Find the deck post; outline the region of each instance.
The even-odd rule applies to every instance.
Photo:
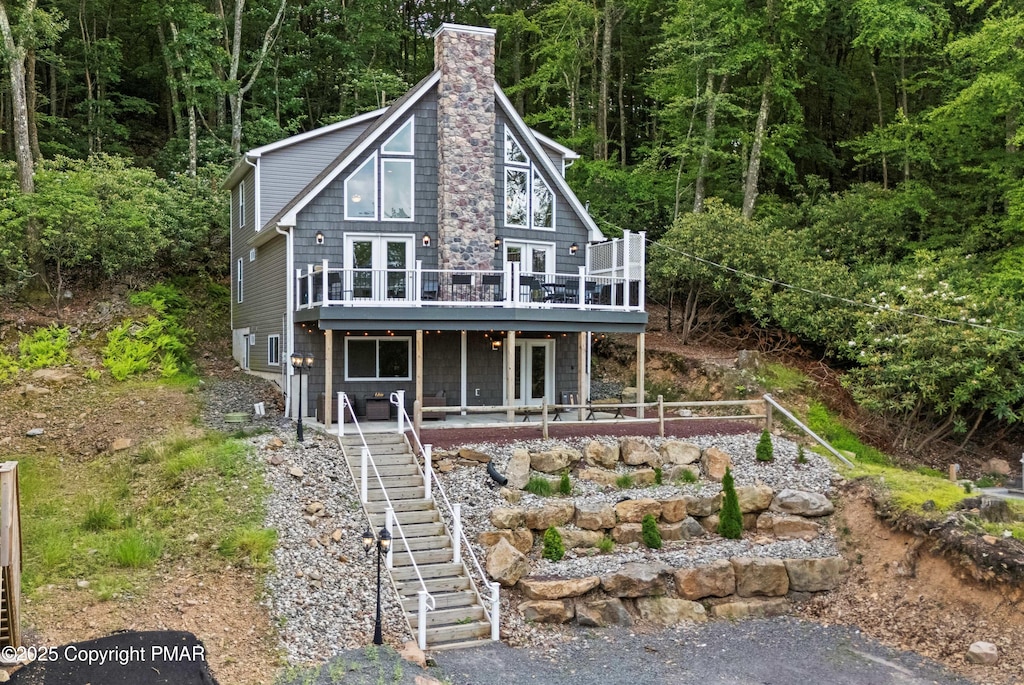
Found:
[[[645,387],[645,333],[642,332],[637,334],[637,359],[636,382],[636,416],[641,419],[644,418],[644,403],[646,398]]]
[[[546,441],[549,437],[548,424],[548,404],[546,396],[542,402],[542,413],[541,417],[542,423],[542,436]]]
[[[516,332],[510,329],[507,334],[505,349],[505,382],[506,392],[505,403],[507,408],[506,413],[507,422],[511,424],[515,419],[515,408],[514,410],[515,396],[515,358]]]
[[[397,390],[396,393],[398,397],[398,403],[396,415],[397,415],[397,426],[399,435],[404,435],[405,429],[405,390]]]
[[[577,337],[577,385],[576,402],[579,406],[577,420],[581,421],[585,420],[584,408],[584,404],[589,401],[588,362],[587,351],[587,346],[590,335],[588,331],[580,331]]]
[[[325,428],[329,429],[332,425],[333,399],[333,330],[328,329],[324,331],[325,339],[325,389],[324,394],[325,398],[324,423]],[[326,269],[325,271],[325,283],[326,281]]]
[[[422,329],[417,329],[415,336],[415,359],[414,363],[415,385],[415,400],[422,408],[423,390],[423,364],[424,354],[423,350],[424,344],[424,335]],[[416,419],[416,429],[417,437],[419,434],[419,422],[422,420],[421,416]]]
[[[347,398],[344,392],[340,391],[337,394],[337,401],[339,420],[339,440],[345,437],[344,427],[345,423],[345,417],[344,413],[346,410]]]
[[[453,517],[453,563],[457,564],[461,563],[461,542],[462,532],[461,509],[461,503],[456,503],[452,505]]]

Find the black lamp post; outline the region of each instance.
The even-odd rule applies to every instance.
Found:
[[[383,644],[381,617],[381,558],[387,554],[392,542],[392,536],[386,528],[381,528],[376,538],[369,527],[362,535],[362,543],[367,556],[372,548],[377,548],[377,584],[376,607],[376,615],[373,644],[378,646]]]
[[[290,360],[293,367],[299,375],[298,406],[297,440],[301,442],[304,441],[302,417],[303,419],[302,404],[302,378],[308,371],[313,366],[314,358],[312,354],[304,354],[295,352],[290,355]]]

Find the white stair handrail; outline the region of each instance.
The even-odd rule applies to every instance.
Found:
[[[483,583],[492,592],[488,598],[490,609],[484,604],[484,612],[491,624],[492,634],[491,640],[499,640],[499,587],[497,583],[490,582],[470,544],[461,525],[461,504],[452,505],[439,480],[435,478],[432,482],[438,493],[453,522],[453,529],[452,537],[455,563],[461,563],[461,549],[463,545],[473,566]],[[402,420],[403,413],[407,422],[412,425],[404,406],[404,390],[391,393],[391,402],[396,406],[399,418],[399,425],[403,425]],[[419,454],[426,460],[425,468],[430,471],[431,445],[424,446],[413,429],[412,434]],[[470,574],[470,580],[478,597],[483,600],[476,581]]]
[[[405,544],[412,567],[420,586],[418,608],[418,640],[420,649],[426,649],[426,612],[436,609],[436,601],[427,589],[423,578],[405,536],[400,523],[394,513],[394,507],[388,495],[381,476],[373,460],[372,455],[355,413],[355,409],[345,392],[338,392],[339,412],[347,408],[351,414],[353,423],[360,438],[361,446],[360,500],[369,521],[369,514],[365,508],[368,501],[368,492],[367,485],[368,467],[372,468],[383,495],[386,506],[385,515],[385,528],[392,536],[392,540],[401,539]],[[393,567],[393,555],[394,541],[387,551],[386,566],[390,571]],[[344,415],[341,414],[339,423],[344,426]],[[339,431],[339,446],[341,443],[341,431]]]

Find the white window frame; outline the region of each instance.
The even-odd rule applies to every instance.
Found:
[[[532,270],[532,256],[529,251],[533,249],[543,249],[546,255],[547,267],[546,274],[553,274],[557,273],[556,263],[557,255],[556,244],[552,242],[511,239],[507,239],[502,242],[503,252],[503,263],[508,263],[508,252],[510,247],[514,248],[517,247],[523,251],[523,256],[527,256],[531,257],[530,261],[525,265],[521,260],[520,265],[520,272],[524,274],[534,274],[539,273]]]
[[[529,228],[531,219],[531,194],[530,171],[528,167],[510,167],[505,169],[504,202],[504,222],[506,227],[519,228]],[[509,203],[508,199],[509,185],[509,176],[513,174],[522,174],[526,176],[525,191],[526,198],[525,205],[525,224],[513,223],[509,218]]]
[[[383,157],[381,161],[380,200],[379,200],[381,219],[383,221],[406,222],[412,222],[415,218],[415,173],[414,160],[409,158],[395,158]],[[409,217],[388,217],[384,216],[384,201],[385,191],[388,186],[386,172],[386,166],[390,164],[405,165],[409,167],[409,194],[410,200],[409,213]]]
[[[504,226],[511,228],[525,228],[531,230],[554,232],[557,227],[557,197],[550,183],[546,180],[540,170],[539,166],[534,164],[526,149],[505,125],[505,144],[503,156],[505,167],[503,194],[504,202]],[[521,224],[510,223],[508,219],[508,196],[509,188],[508,179],[511,172],[521,173],[526,172],[526,224]],[[535,175],[551,196],[551,227],[534,225],[534,181]],[[510,143],[514,143],[523,153],[526,157],[526,161],[514,161],[509,159],[511,148]]]
[[[406,123],[399,127],[392,135],[387,138],[381,146],[380,151],[382,155],[394,155],[412,157],[415,153],[415,116],[411,116]],[[410,134],[411,148],[407,151],[387,150],[388,145],[403,132],[406,128],[410,128]]]
[[[345,367],[344,372],[346,381],[390,381],[399,382],[412,380],[412,336],[347,336],[345,340]],[[379,341],[405,342],[407,347],[407,375],[403,377],[381,377],[379,366]],[[349,370],[349,341],[373,341],[377,343],[375,354],[376,375],[372,377],[359,377],[351,376]]]
[[[255,248],[251,248],[249,252],[249,261],[253,263],[256,259],[257,253],[257,249]]]
[[[239,194],[238,208],[239,224],[240,228],[244,227],[246,218],[245,191],[245,180],[243,179],[239,184],[238,188]]]
[[[243,303],[244,299],[244,270],[243,272],[244,261],[242,258],[238,258],[236,266],[236,303]]]
[[[269,366],[280,366],[280,334],[267,335],[267,362]]]
[[[352,171],[345,179],[343,187],[344,191],[343,203],[344,207],[344,219],[347,221],[377,221],[379,216],[379,182],[377,157],[376,151],[361,164]],[[363,170],[367,165],[371,163],[373,171],[373,184],[372,197],[374,204],[374,212],[372,217],[368,216],[359,217],[349,215],[349,185],[350,179]]]

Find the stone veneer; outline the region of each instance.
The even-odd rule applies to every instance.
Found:
[[[493,265],[495,230],[495,150],[494,44],[496,35],[493,29],[444,24],[435,33],[435,67],[440,70],[437,113],[438,175],[438,256],[441,269],[491,269]]]

